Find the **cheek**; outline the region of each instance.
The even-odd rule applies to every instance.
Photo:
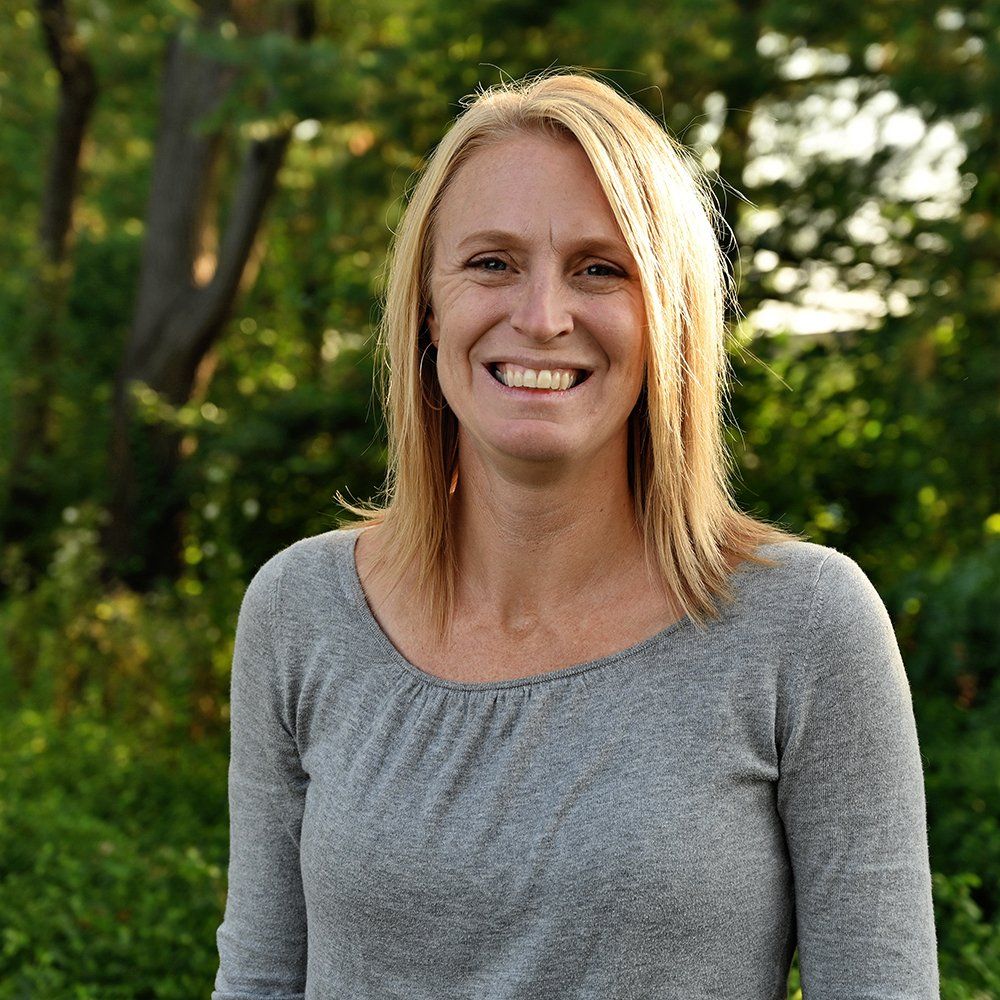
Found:
[[[614,352],[619,363],[631,368],[643,369],[646,358],[646,340],[644,326],[644,317],[635,315],[631,310],[619,310],[615,315],[606,317],[604,329],[610,332],[609,350]]]
[[[458,361],[467,356],[488,333],[503,322],[503,312],[493,308],[487,308],[481,303],[473,302],[471,297],[467,297],[462,307],[448,312],[445,319],[439,324],[440,334],[439,349],[449,358]]]

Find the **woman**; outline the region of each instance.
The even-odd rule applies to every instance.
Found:
[[[806,997],[937,997],[937,968],[921,762],[907,679],[885,605],[854,560],[740,512],[729,494],[722,438],[725,278],[708,187],[683,149],[631,101],[589,76],[554,72],[477,94],[435,151],[414,192],[393,249],[381,336],[388,354],[389,488],[385,507],[350,508],[361,520],[289,546],[258,570],[241,605],[232,675],[231,858],[214,1000],[260,997],[643,997],[782,998],[796,945]]]

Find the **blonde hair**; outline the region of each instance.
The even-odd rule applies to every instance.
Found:
[[[441,200],[456,172],[474,151],[520,133],[539,133],[578,142],[589,158],[639,270],[648,330],[647,379],[630,417],[628,472],[636,519],[643,538],[647,564],[658,568],[665,586],[696,625],[718,616],[715,599],[733,600],[728,559],[772,566],[777,563],[754,552],[759,545],[803,538],[738,509],[729,488],[733,461],[725,447],[722,423],[729,373],[725,342],[725,306],[735,300],[735,288],[713,227],[720,219],[711,191],[698,162],[653,118],[607,83],[585,74],[557,69],[490,87],[461,100],[464,109],[429,158],[414,189],[390,250],[384,308],[377,330],[378,390],[385,404],[389,450],[384,505],[357,506],[335,498],[358,518],[341,520],[342,529],[380,524],[390,544],[382,545],[378,565],[385,564],[396,585],[411,565],[425,607],[439,634],[451,631],[457,567],[450,499],[458,474],[458,421],[445,404],[432,364],[420,364],[429,340],[426,318],[434,227]]]

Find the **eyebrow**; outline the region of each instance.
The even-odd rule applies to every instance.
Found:
[[[630,251],[623,241],[616,239],[609,239],[599,236],[585,236],[575,240],[569,248],[571,252],[625,254],[630,256]],[[516,233],[497,229],[488,229],[471,233],[458,243],[456,249],[460,250],[473,243],[480,242],[492,242],[524,248],[526,241]]]

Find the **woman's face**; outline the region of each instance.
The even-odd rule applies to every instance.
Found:
[[[645,319],[638,270],[588,158],[576,141],[521,134],[473,153],[453,178],[439,207],[432,258],[429,333],[437,349],[437,372],[443,394],[460,425],[460,436],[487,458],[566,464],[590,459],[610,444],[622,447],[629,417],[643,385],[645,359]],[[568,389],[514,386],[524,371],[572,372],[575,380]],[[526,381],[547,384],[550,376],[527,376]]]

